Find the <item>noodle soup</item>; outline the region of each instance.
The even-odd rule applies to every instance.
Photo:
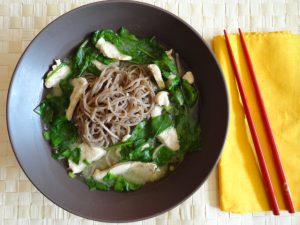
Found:
[[[200,149],[200,126],[192,111],[198,99],[198,92],[194,84],[194,74],[183,67],[178,54],[171,49],[164,48],[154,37],[144,38],[137,37],[125,28],[121,28],[117,33],[109,29],[99,30],[95,32],[76,49],[76,53],[65,59],[57,59],[51,69],[45,77],[45,86],[48,94],[34,111],[40,115],[46,127],[43,135],[53,148],[52,155],[56,160],[66,160],[69,164],[67,170],[70,177],[83,176],[90,190],[114,190],[119,192],[134,191],[146,184],[160,179],[169,172],[174,170],[176,165],[183,160],[186,154]]]

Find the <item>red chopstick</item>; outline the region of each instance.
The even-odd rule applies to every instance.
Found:
[[[281,188],[283,194],[284,200],[289,212],[291,213],[295,213],[295,209],[293,204],[289,187],[286,178],[283,168],[275,141],[270,124],[264,104],[260,90],[257,81],[253,66],[247,47],[242,31],[239,29],[241,43],[246,60],[249,70],[251,79],[254,87],[255,92],[258,102],[260,112],[262,116],[264,127],[266,131],[267,135],[269,141],[271,146],[271,150],[276,169],[277,172],[279,177]]]
[[[265,183],[265,189],[274,215],[279,215],[279,209],[278,205],[271,180],[267,167],[265,159],[263,154],[261,145],[254,124],[250,111],[246,95],[245,94],[244,88],[242,84],[240,76],[234,56],[226,30],[224,30],[224,33],[226,41],[227,48],[230,58],[238,88],[242,101],[248,123],[253,141],[255,148],[256,153],[261,171],[264,183]]]

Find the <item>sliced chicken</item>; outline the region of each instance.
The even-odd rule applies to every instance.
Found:
[[[167,169],[158,167],[155,163],[146,163],[135,161],[137,162],[126,162],[117,164],[111,168],[103,171],[97,170],[94,172],[93,177],[94,179],[99,181],[104,178],[107,173],[111,173],[115,175],[121,175],[127,180],[136,184],[142,185],[149,182],[152,182],[159,179],[165,175]]]
[[[159,68],[156,64],[150,64],[147,66],[148,68],[151,72],[159,88],[161,89],[165,88],[165,84],[164,83],[161,72]]]
[[[173,127],[169,127],[158,135],[157,137],[159,141],[170,149],[174,151],[180,150],[179,149],[180,147],[177,133],[176,129]]]
[[[189,72],[186,72],[182,78],[188,82],[188,83],[193,84],[194,82],[194,77],[192,72],[188,71]]]
[[[87,87],[88,85],[87,79],[79,77],[81,78],[76,78],[72,80],[72,84],[74,88],[73,87],[73,91],[70,97],[70,102],[67,110],[66,111],[66,116],[68,120],[71,120],[73,115],[73,113],[78,102],[79,102],[80,98]]]
[[[68,160],[69,166],[69,167],[73,172],[75,174],[82,172],[87,165],[86,162],[91,163],[103,157],[106,153],[106,151],[100,147],[92,147],[85,143],[83,143],[78,146],[80,149],[80,154],[81,152],[79,163],[77,164],[71,160],[70,159]]]
[[[132,57],[131,56],[122,54],[117,48],[117,47],[110,42],[106,41],[102,36],[97,42],[96,44],[96,48],[98,48],[104,56],[114,59],[127,61],[132,59]]]
[[[55,86],[70,73],[71,71],[70,67],[66,64],[65,63],[61,63],[61,60],[55,60],[56,64],[55,63],[52,67],[52,71],[49,72],[46,77],[45,81],[45,85],[47,88],[51,88]]]
[[[168,106],[170,104],[168,96],[170,94],[166,91],[161,91],[157,93],[155,97],[155,101],[157,105],[162,106]]]

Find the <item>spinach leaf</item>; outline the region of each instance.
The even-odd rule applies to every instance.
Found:
[[[69,177],[73,179],[76,177],[76,173],[75,175],[72,171],[69,171],[68,174]]]
[[[185,80],[181,79],[179,83],[180,84],[174,87],[174,88],[170,90],[171,95],[170,96],[170,101],[174,104],[173,107],[178,111],[187,110],[188,112],[190,108],[197,102],[198,96],[198,92],[196,88]]]
[[[168,90],[172,92],[175,88],[176,90],[176,87],[178,87],[180,83],[180,78],[181,77],[177,76],[176,77],[172,79],[168,79],[167,84]]]
[[[172,117],[168,114],[163,114],[161,115],[150,119],[150,120],[139,123],[133,130],[130,138],[123,142],[118,143],[110,146],[110,148],[115,147],[138,147],[146,143],[149,139],[153,139],[154,138],[163,131],[169,127],[173,125],[173,121]]]
[[[118,143],[109,147],[120,147],[121,151],[122,161],[139,161],[148,162],[152,161],[152,154],[157,144],[155,142],[155,137],[163,131],[174,124],[173,119],[169,114],[163,114],[161,115],[150,119],[150,120],[139,123],[133,130],[130,138],[124,142]],[[143,146],[148,143],[150,147]]]
[[[158,135],[166,129],[173,125],[173,120],[170,114],[166,114],[166,113],[159,116],[155,117],[150,120],[151,127],[151,131],[152,137],[156,137]]]
[[[154,37],[150,38],[138,38],[133,34],[126,29],[127,28],[122,27],[117,33],[110,29],[99,30],[94,33],[92,39],[94,46],[100,38],[104,38],[105,40],[110,42],[115,45],[120,52],[127,55],[130,55],[132,58],[131,62],[138,64],[149,64],[153,63],[157,64],[160,68],[166,80],[170,74],[178,75],[175,60],[168,57],[164,50],[156,40]]]
[[[41,116],[42,120],[46,123],[44,124],[48,124],[52,121],[53,115],[53,110],[50,106],[49,102],[47,100],[47,99],[43,101],[34,109],[34,112]]]
[[[184,103],[184,96],[180,88],[178,87],[175,88],[175,89],[171,91],[171,101],[180,106],[182,106]]]
[[[91,164],[91,162],[86,159],[83,159],[83,163],[87,166]]]
[[[80,159],[81,155],[81,151],[79,147],[75,148],[72,150],[69,148],[64,146],[56,150],[52,153],[52,157],[59,160],[62,159],[69,159],[73,161],[74,163],[79,164]]]
[[[92,41],[93,45],[96,45],[97,41],[102,37],[106,40],[116,45],[119,40],[118,34],[113,31],[114,30],[108,29],[102,29],[104,30],[99,30],[95,31],[93,35],[92,36]]]
[[[157,151],[154,157],[154,162],[159,166],[163,166],[169,164],[173,157],[175,155],[173,151],[172,151],[168,148],[165,146],[162,147],[158,150]]]
[[[171,74],[177,75],[178,77],[178,73],[175,60],[170,58],[169,57],[164,51],[161,56],[162,57],[155,61],[154,61],[160,68],[162,71],[162,75],[163,73],[164,78],[168,78]]]
[[[88,185],[89,189],[89,190],[93,191],[91,190],[97,190],[95,189],[107,191],[110,190],[110,185],[109,185],[106,183],[101,181],[97,181],[95,180],[91,177],[89,178],[88,178],[85,180],[87,185]]]
[[[50,132],[48,131],[44,131],[43,134],[44,139],[48,141],[50,140]]]
[[[143,146],[146,144],[138,144],[138,145],[136,148],[135,146],[123,147],[121,150],[122,161],[137,161],[148,162],[152,161],[152,151],[153,151],[155,147],[153,145],[149,145],[148,147]],[[137,145],[137,143],[134,144]]]
[[[127,192],[136,190],[140,188],[141,186],[128,181],[123,176],[115,175],[111,173],[107,173],[107,174],[103,179],[104,182],[110,183],[114,190],[118,192]]]
[[[83,42],[78,49],[76,54],[75,57],[75,66],[78,67],[77,69],[81,66],[85,64],[85,60],[84,60],[86,56],[86,51],[88,48],[87,49],[88,40],[87,40]]]
[[[72,150],[68,147],[72,144],[75,143],[78,139],[78,135],[77,130],[73,123],[69,121],[64,116],[56,118],[55,117],[55,121],[51,124],[49,125],[48,130],[44,132],[44,138],[50,142],[51,146],[55,148],[55,149],[52,154],[53,158],[58,159],[62,159],[66,158],[71,160],[77,164],[79,163],[80,157],[80,153],[81,153],[79,148],[76,148]]]
[[[131,137],[127,140],[133,142],[140,139],[146,139],[151,135],[151,131],[149,126],[149,122],[147,121],[143,121],[136,126],[132,132]]]
[[[76,53],[74,60],[74,66],[78,76],[79,76],[87,72],[90,72],[95,74],[99,74],[99,71],[92,62],[93,60],[97,60],[106,65],[110,64],[113,60],[106,57],[101,54],[98,49],[97,50],[94,46],[90,45],[88,40],[85,40],[80,46]]]
[[[142,122],[135,126],[130,137],[125,141],[111,145],[110,144],[109,148],[114,148],[119,147],[124,148],[128,147],[131,148],[138,147],[141,145],[145,144],[147,139],[151,136],[151,132],[150,128],[149,123],[148,121],[142,121]]]
[[[201,146],[201,138],[200,140],[201,131],[199,123],[193,119],[191,115],[184,113],[185,114],[178,115],[175,120],[177,133],[179,137],[180,145],[180,151],[181,151],[185,153],[199,150]]]
[[[73,89],[73,85],[71,83],[71,79],[73,79],[72,73],[71,75],[70,75],[65,78],[61,80],[59,84],[60,88],[61,89],[64,96],[69,97],[72,93]]]
[[[105,40],[110,42],[116,46],[121,53],[132,56],[132,62],[139,64],[147,64],[151,63],[156,59],[160,58],[164,51],[157,43],[153,38],[138,39],[135,35],[131,33],[125,28],[121,28],[118,33],[116,33],[110,29],[106,29],[95,32],[92,39],[94,46],[100,38],[104,38]]]
[[[55,150],[55,151],[52,152],[52,156],[53,158],[58,160],[62,159],[69,158],[72,153],[72,150],[66,146],[64,146],[60,148]]]
[[[57,117],[61,116],[65,114],[65,110],[68,106],[69,102],[69,99],[62,96],[56,96],[48,95],[34,110],[37,114],[41,116],[42,120],[48,125],[54,121],[56,117]]]
[[[50,126],[48,130],[49,132],[50,142],[53,147],[58,147],[63,145],[66,146],[76,142],[76,141],[78,137],[77,130],[73,123],[69,121],[64,116],[56,119],[52,126]]]
[[[78,165],[80,160],[81,153],[81,149],[77,147],[78,148],[73,149],[69,158],[71,160]]]
[[[187,105],[191,107],[192,106],[196,103],[198,97],[198,93],[196,88],[185,80],[182,81],[181,89],[184,96],[185,102]]]
[[[122,176],[116,175],[113,174],[108,172],[105,176],[101,181],[97,181],[95,180],[91,177],[86,179],[86,182],[90,190],[96,190],[96,189],[108,191],[108,190],[113,189],[118,192],[127,192],[136,190],[140,188],[141,186],[142,185],[135,184],[127,180]]]
[[[53,154],[54,158],[67,158],[71,157],[71,151],[68,146],[76,142],[78,138],[77,130],[73,123],[67,120],[65,116],[65,111],[68,106],[69,102],[69,98],[65,96],[56,96],[48,95],[34,111],[40,115],[43,120],[47,125],[48,129],[43,133],[45,140],[49,141],[52,147],[56,149]],[[78,157],[77,150],[72,153],[72,160],[76,163]]]

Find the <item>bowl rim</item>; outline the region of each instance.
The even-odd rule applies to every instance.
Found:
[[[135,222],[155,217],[173,209],[193,195],[203,184],[207,180],[209,176],[215,168],[219,160],[224,149],[224,145],[228,134],[229,127],[230,109],[229,104],[230,104],[228,92],[225,79],[220,65],[214,53],[207,43],[197,31],[190,25],[185,21],[178,16],[167,10],[149,3],[142,2],[134,0],[103,0],[105,1],[100,1],[86,4],[82,5],[63,14],[56,18],[41,29],[35,37],[30,41],[29,45],[25,48],[20,57],[16,65],[12,74],[8,89],[6,105],[6,123],[8,134],[9,140],[14,154],[17,160],[20,167],[28,179],[31,183],[40,193],[57,206],[68,212],[81,217],[89,220],[93,220],[102,222],[115,223],[120,223]],[[19,68],[22,61],[25,56],[28,49],[33,45],[35,41],[51,24],[56,22],[69,14],[74,13],[83,9],[86,8],[92,7],[96,5],[117,4],[119,3],[132,4],[139,5],[154,9],[163,13],[167,14],[182,23],[200,39],[213,58],[216,64],[217,68],[220,72],[220,78],[224,85],[225,97],[228,104],[226,104],[226,126],[224,136],[219,154],[215,162],[208,173],[203,180],[198,186],[187,195],[179,201],[163,210],[153,214],[147,216],[137,217],[133,219],[123,220],[106,220],[100,219],[96,217],[90,217],[83,214],[79,211],[73,210],[67,207],[57,204],[48,194],[43,192],[39,188],[36,184],[32,182],[30,176],[23,167],[22,160],[23,159],[19,158],[15,150],[14,141],[12,137],[10,119],[9,107],[12,97],[11,87],[13,84],[16,77],[15,75]]]

